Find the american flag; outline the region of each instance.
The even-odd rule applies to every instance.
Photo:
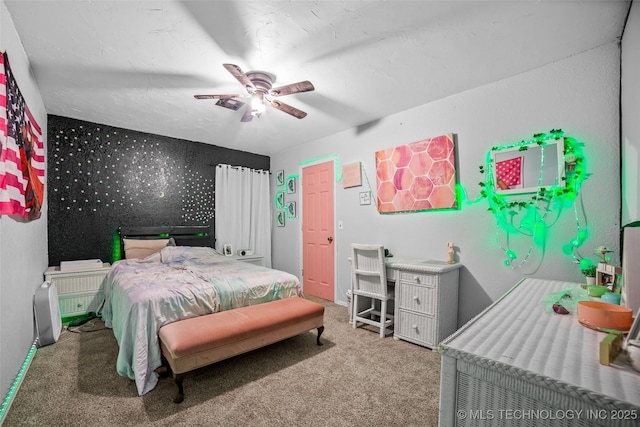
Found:
[[[522,186],[522,157],[516,157],[511,159],[496,162],[496,171],[497,177],[501,180],[510,188],[517,188]]]
[[[0,59],[0,143],[1,147],[0,160],[0,215],[11,215],[23,220],[31,220],[39,218],[44,195],[45,165],[45,155],[42,131],[30,112],[23,98],[11,71],[6,51]]]

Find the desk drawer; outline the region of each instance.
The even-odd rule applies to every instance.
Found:
[[[411,283],[430,286],[434,286],[438,284],[439,276],[435,274],[418,273],[407,271],[400,271],[400,280]]]
[[[406,309],[430,315],[434,315],[436,311],[437,297],[436,287],[415,285],[410,283],[400,282],[401,290],[400,288],[399,299],[396,303],[402,309]]]
[[[433,317],[400,310],[399,313],[399,319],[396,320],[397,331],[395,331],[396,335],[402,338],[408,339],[414,342],[432,347],[436,345],[436,340],[435,321]]]

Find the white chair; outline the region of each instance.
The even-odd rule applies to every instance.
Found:
[[[384,246],[378,245],[352,244],[352,305],[352,323],[354,330],[359,322],[375,326],[380,329],[380,338],[385,338],[387,328],[393,327],[393,315],[387,314],[387,302],[394,297],[393,289],[388,290],[384,256]],[[361,311],[358,302],[359,297],[368,297],[371,301],[370,307]],[[380,301],[380,309],[377,309],[376,301]]]

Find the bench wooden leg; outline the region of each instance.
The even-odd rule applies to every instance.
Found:
[[[317,328],[318,333],[317,338],[317,344],[318,346],[322,346],[324,344],[320,341],[320,337],[324,330],[324,326],[320,326],[322,327]]]
[[[158,368],[156,369],[156,373],[158,374],[160,378],[165,378],[169,376],[172,372],[170,366],[167,361],[163,354],[161,354],[161,361],[162,365]]]
[[[178,388],[178,392],[176,396],[173,400],[174,403],[179,403],[183,402],[184,398],[183,386],[183,382],[185,375],[184,373],[180,374],[174,374],[174,376],[175,382]]]

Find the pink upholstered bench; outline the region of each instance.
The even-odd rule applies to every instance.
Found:
[[[184,373],[297,335],[317,327],[317,344],[321,346],[320,337],[324,329],[323,323],[324,305],[301,298],[292,297],[283,299],[187,319],[167,324],[160,329],[159,335],[162,354],[173,374],[179,392],[174,399],[175,404],[182,402],[184,397],[183,386]]]

